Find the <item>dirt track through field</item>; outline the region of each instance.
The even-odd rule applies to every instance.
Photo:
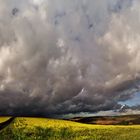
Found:
[[[4,122],[0,123],[0,130],[4,129],[4,128],[10,124],[15,118],[16,117],[11,117],[11,118]]]

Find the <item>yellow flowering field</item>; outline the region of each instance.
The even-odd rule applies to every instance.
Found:
[[[70,121],[42,118],[25,118],[21,117],[15,119],[14,122],[4,129],[0,131],[0,140],[8,140],[6,139],[13,140],[131,140],[140,140],[140,135],[139,137],[140,131],[140,125],[96,125],[84,124]],[[2,122],[3,118],[1,118]]]

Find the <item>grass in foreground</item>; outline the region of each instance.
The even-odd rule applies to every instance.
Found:
[[[78,123],[69,121],[59,120],[50,119],[34,118],[16,118],[12,124],[11,124],[6,128],[1,131],[0,132],[0,140],[140,140],[140,135],[139,137],[140,131],[140,127],[139,125],[135,126],[113,126],[91,125]]]

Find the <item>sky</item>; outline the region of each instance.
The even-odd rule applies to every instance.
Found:
[[[53,0],[0,0],[0,115],[29,116],[61,117],[70,116],[106,115],[137,114],[140,112],[140,105],[139,101],[140,97],[140,45],[140,1],[138,0]]]
[[[140,105],[140,93],[138,92],[137,91],[134,95],[134,97],[130,99],[123,102],[119,102],[123,105],[126,105],[131,106]]]

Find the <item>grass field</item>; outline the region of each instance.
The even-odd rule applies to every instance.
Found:
[[[140,140],[140,126],[138,125],[119,126],[107,125],[93,125],[83,124],[75,122],[60,120],[49,119],[41,118],[16,118],[13,123],[4,129],[0,131],[0,140]],[[1,118],[0,122],[8,118]]]

